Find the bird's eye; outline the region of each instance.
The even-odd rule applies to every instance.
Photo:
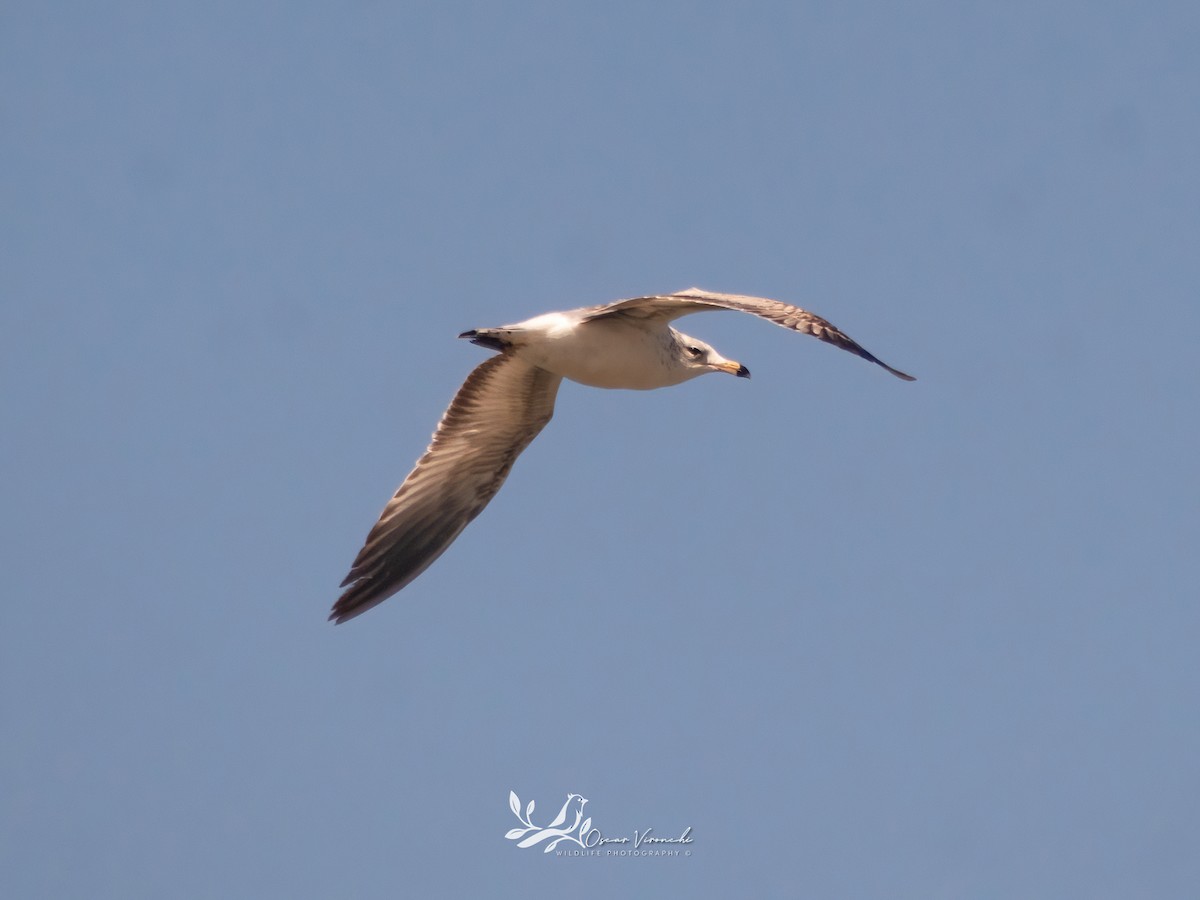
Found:
[[[687,353],[693,358],[699,358],[703,355],[703,351],[699,347],[693,346],[689,346],[685,348]]]

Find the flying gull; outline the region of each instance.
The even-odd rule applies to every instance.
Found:
[[[469,330],[458,336],[499,353],[473,369],[444,414],[428,448],[385,507],[341,586],[345,588],[328,618],[340,624],[368,610],[408,585],[441,555],[500,489],[517,457],[551,419],[558,388],[563,377],[593,387],[647,390],[678,384],[711,371],[749,378],[748,368],[719,354],[711,345],[673,329],[669,323],[684,315],[718,309],[746,312],[856,354],[909,382],[915,379],[882,362],[826,320],[797,307],[765,298],[709,292],[694,288],[673,294],[641,297],[571,311],[547,313],[513,325]]]

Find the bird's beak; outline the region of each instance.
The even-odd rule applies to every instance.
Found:
[[[715,365],[715,369],[743,378],[750,378],[750,372],[747,367],[734,361],[727,360]]]

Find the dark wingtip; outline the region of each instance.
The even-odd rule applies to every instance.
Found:
[[[361,614],[381,602],[383,598],[372,598],[368,596],[364,596],[363,585],[360,578],[352,571],[341,584],[345,589],[332,607],[327,620],[339,625]]]
[[[860,347],[861,352],[860,355],[883,368],[898,378],[909,382],[916,381],[915,377],[901,371],[890,366]]]
[[[393,589],[379,590],[379,581],[359,575],[352,578],[348,576],[347,581],[352,582],[342,593],[332,607],[327,620],[339,625],[357,617],[379,605],[392,596],[408,582],[403,582],[400,586]]]
[[[326,620],[332,622],[336,625],[340,625],[345,621],[352,616],[348,614],[340,598],[333,606]]]
[[[332,608],[326,620],[338,625],[347,622],[377,605],[381,600],[365,603],[346,603],[343,596]]]
[[[477,331],[473,329],[459,334],[457,338],[464,339],[474,339],[477,335]]]

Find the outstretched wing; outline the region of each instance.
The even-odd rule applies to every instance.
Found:
[[[443,415],[429,447],[386,506],[341,585],[347,588],[333,607],[330,618],[338,624],[359,615],[399,591],[424,571],[453,541],[499,490],[517,457],[550,420],[561,377],[506,354],[487,359],[470,374]]]
[[[875,363],[903,380],[914,381],[914,377],[893,368],[880,360],[826,320],[798,307],[775,300],[750,296],[708,292],[695,287],[672,294],[634,298],[591,308],[585,317],[585,321],[611,316],[622,316],[639,319],[667,322],[692,313],[717,309],[725,309],[745,312],[758,316],[788,329],[807,334]]]

